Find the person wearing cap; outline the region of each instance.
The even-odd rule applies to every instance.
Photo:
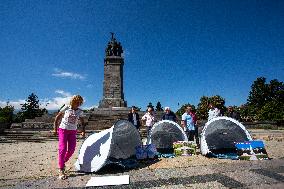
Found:
[[[177,118],[175,114],[170,109],[170,107],[165,107],[165,112],[162,117],[162,120],[168,120],[176,122],[177,120]]]
[[[132,123],[137,129],[139,129],[141,125],[140,122],[139,115],[136,111],[136,107],[134,106],[132,106],[131,111],[128,115],[128,121]]]

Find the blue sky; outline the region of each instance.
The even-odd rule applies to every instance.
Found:
[[[156,104],[158,100],[165,106],[170,106],[174,110],[178,110],[178,104],[191,103],[197,105],[201,96],[221,95],[226,101],[226,105],[240,105],[245,103],[252,83],[257,77],[263,76],[269,80],[273,79],[284,80],[284,1],[279,0],[245,1],[234,0],[226,1],[201,0],[197,1],[191,0],[164,0],[156,1],[148,0],[110,1],[104,0],[98,1],[84,0],[80,1],[4,0],[0,0],[0,76],[1,80],[0,91],[0,105],[4,106],[7,100],[17,108],[33,91],[38,96],[43,105],[48,104],[48,109],[56,109],[74,94],[81,94],[85,99],[84,108],[98,105],[100,99],[102,99],[103,63],[105,47],[110,38],[110,32],[115,32],[115,37],[122,43],[125,60],[124,73],[125,97],[129,106],[136,105],[144,109],[149,102]]]

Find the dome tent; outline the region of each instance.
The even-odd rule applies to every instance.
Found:
[[[135,155],[136,151],[135,152],[135,147],[141,145],[141,140],[139,132],[132,123],[125,120],[119,120],[109,129],[101,131],[102,132],[92,134],[85,140],[80,149],[78,158],[75,164],[75,168],[77,171],[88,172],[96,172],[106,165],[110,163],[114,160],[125,159],[129,158]]]
[[[154,124],[151,130],[150,141],[153,145],[154,144],[157,149],[158,152],[165,153],[173,152],[173,143],[179,141],[188,141],[188,139],[186,135],[181,126],[180,126],[176,123],[172,121],[167,120],[163,120],[158,122]]]
[[[208,156],[213,153],[214,154],[232,152],[236,152],[235,142],[240,142],[251,141],[252,139],[249,133],[246,129],[241,123],[234,119],[227,117],[222,116],[224,117],[218,117],[211,120],[206,123],[205,126],[202,131],[201,135],[201,139],[200,143],[201,153]]]

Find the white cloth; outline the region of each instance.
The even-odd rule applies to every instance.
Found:
[[[210,120],[219,116],[220,116],[220,110],[217,108],[213,108],[215,109],[209,109],[208,116],[208,121],[210,121]]]
[[[142,120],[146,120],[146,126],[148,127],[152,127],[154,124],[155,119],[154,115],[151,115],[148,111],[142,118]]]
[[[60,112],[64,112],[64,115],[60,124],[59,128],[65,129],[68,130],[77,130],[77,128],[79,117],[81,117],[83,113],[84,112],[80,109],[79,108],[76,110],[71,109],[71,107],[69,106],[67,106],[60,111]]]

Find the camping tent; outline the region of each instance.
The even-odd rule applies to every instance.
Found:
[[[75,164],[75,168],[77,171],[90,172],[96,172],[108,163],[115,160],[124,159],[130,158],[130,157],[135,155],[135,147],[141,145],[141,140],[140,135],[138,131],[133,124],[125,120],[119,120],[109,129],[101,131],[102,132],[92,134],[85,140],[80,149],[78,159]]]
[[[235,152],[236,150],[235,146],[235,142],[243,142],[252,140],[252,139],[249,133],[246,129],[241,123],[234,119],[227,117],[217,117],[207,122],[204,127],[201,134],[201,153],[204,155],[208,155],[211,153],[218,153]]]
[[[164,121],[160,121],[154,124],[151,130],[150,139],[151,137],[151,143],[155,145],[157,149],[158,152],[165,152],[165,153],[174,151],[173,150],[173,142],[180,141],[188,141],[188,139],[185,133],[181,127],[176,123],[172,121],[166,120],[162,120]]]

